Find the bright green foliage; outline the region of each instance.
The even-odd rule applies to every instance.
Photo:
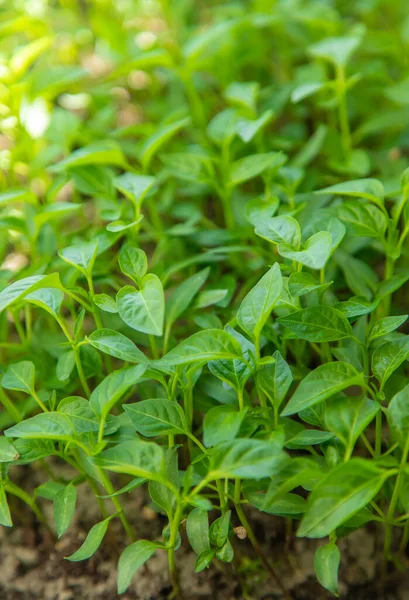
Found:
[[[11,527],[15,495],[43,520],[43,502],[53,502],[56,536],[65,535],[75,517],[79,485],[98,497],[102,515],[89,524],[87,538],[68,560],[83,561],[97,552],[113,519],[121,522],[130,544],[122,550],[118,568],[118,592],[126,592],[137,570],[156,553],[167,553],[174,598],[178,598],[178,548],[189,543],[196,556],[194,571],[203,572],[213,561],[232,562],[246,584],[242,596],[254,597],[237,526],[260,554],[246,507],[293,522],[296,535],[322,539],[313,560],[319,583],[336,596],[343,536],[368,523],[384,538],[384,559],[400,567],[406,562],[394,554],[408,542],[409,370],[408,302],[409,258],[408,80],[409,4],[395,0],[336,2],[329,0],[199,2],[195,1],[66,2],[7,2],[1,11],[0,259],[0,524]],[[167,522],[161,536],[136,541],[125,501],[138,487]],[[24,465],[28,475],[18,486],[15,465]],[[54,467],[62,461],[69,463],[72,477]],[[42,482],[30,490],[30,468]],[[271,564],[274,557],[262,556],[258,564]]]

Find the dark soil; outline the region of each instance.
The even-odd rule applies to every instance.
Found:
[[[119,598],[116,592],[116,567],[119,554],[127,544],[119,520],[114,520],[102,545],[96,554],[88,561],[72,563],[63,559],[78,548],[92,525],[101,519],[98,507],[86,484],[79,486],[77,514],[67,533],[59,540],[33,517],[29,510],[17,500],[12,502],[14,529],[0,528],[0,600],[109,600]],[[260,567],[260,563],[248,541],[236,538],[235,542],[236,560],[232,565],[220,563],[199,574],[193,572],[195,557],[185,540],[176,554],[184,600],[279,600],[283,597],[276,585]],[[381,567],[377,562],[375,530],[359,530],[341,541],[340,597],[349,600],[409,600],[409,572],[395,572],[385,578],[381,576]],[[282,520],[253,511],[250,517],[263,550],[278,573],[294,600],[325,600],[332,597],[317,583],[313,568],[314,551],[321,541],[285,537]],[[165,552],[157,552],[142,569],[137,572],[129,589],[121,598],[125,600],[158,600],[168,598],[170,593]],[[126,511],[135,529],[138,538],[153,539],[158,538],[165,523],[164,519],[149,507],[149,501],[139,489],[126,496],[122,496]],[[30,476],[30,482],[24,482],[24,488],[31,489],[42,481],[42,475],[27,468],[21,468],[20,477]],[[42,501],[42,508],[52,524],[52,502]],[[284,551],[286,543],[289,548],[285,556]]]

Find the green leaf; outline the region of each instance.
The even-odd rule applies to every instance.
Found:
[[[256,378],[257,384],[263,392],[269,399],[272,405],[278,409],[282,402],[283,402],[293,380],[291,369],[278,350],[276,350],[273,355],[274,361],[262,365],[258,370],[256,374]]]
[[[314,560],[314,569],[318,580],[323,587],[331,592],[338,597],[338,572],[340,561],[340,551],[335,543],[331,543],[320,547],[315,551]]]
[[[315,192],[317,194],[328,194],[350,196],[360,198],[364,198],[376,204],[378,204],[380,200],[383,200],[384,194],[384,189],[382,183],[378,180],[368,178],[370,179],[362,179],[345,182],[334,185]]]
[[[1,385],[6,389],[24,392],[31,395],[35,389],[35,368],[33,363],[29,361],[21,361],[21,362],[12,364],[8,366],[1,380]]]
[[[5,491],[3,486],[0,486],[0,525],[8,527],[12,527],[13,525],[9,508]]]
[[[291,247],[286,244],[279,244],[278,249],[279,254],[284,257],[295,261],[312,269],[322,269],[326,264],[332,252],[332,238],[330,232],[324,231],[312,235],[306,242],[303,250],[298,251],[294,251]]]
[[[189,514],[186,520],[186,530],[188,539],[191,546],[196,554],[199,555],[206,551],[210,551],[209,530],[209,524],[208,511],[198,508],[194,508]]]
[[[327,536],[370,502],[381,488],[389,474],[367,460],[358,458],[354,458],[332,470],[314,489],[308,500],[308,507],[300,525],[297,536],[302,537],[319,538]]]
[[[175,290],[166,302],[166,328],[169,329],[172,325],[190,305],[194,298],[206,281],[211,268],[207,267],[206,268],[196,273],[181,283]]]
[[[245,209],[246,218],[255,228],[262,227],[265,221],[270,221],[279,208],[279,201],[277,197],[272,196],[268,198],[262,197],[251,200],[246,204]]]
[[[325,428],[334,433],[346,448],[350,448],[352,451],[353,446],[361,434],[372,421],[381,408],[379,403],[371,400],[365,397],[349,397],[337,396],[327,401],[325,406],[323,418]]]
[[[405,336],[393,341],[384,343],[375,350],[372,356],[372,372],[381,384],[381,390],[389,378],[393,373],[409,356],[409,336]]]
[[[267,110],[257,119],[241,119],[237,124],[236,128],[238,136],[246,143],[250,142],[274,117],[274,112],[271,110]]]
[[[88,559],[96,552],[102,542],[108,528],[109,523],[113,517],[110,516],[92,527],[88,533],[86,538],[78,550],[68,557],[64,557],[71,562],[76,562]]]
[[[160,398],[155,398],[141,401],[133,404],[127,404],[123,406],[137,432],[147,437],[153,437],[159,435],[186,434],[188,429],[184,412],[177,402]]]
[[[93,391],[90,398],[90,404],[95,413],[104,420],[113,407],[125,393],[128,389],[137,383],[142,377],[147,367],[143,364],[133,366],[115,371],[106,377]]]
[[[49,275],[34,275],[17,281],[11,284],[0,292],[0,313],[16,301],[41,288],[61,288],[61,284],[57,272]]]
[[[92,268],[97,255],[98,245],[96,241],[93,241],[75,245],[65,248],[59,252],[60,257],[66,262],[76,268],[86,276],[92,271]]]
[[[407,319],[409,315],[404,315],[400,316],[396,316],[386,317],[381,319],[375,323],[370,332],[368,337],[368,341],[371,342],[379,338],[384,336],[400,327]]]
[[[74,515],[75,511],[77,496],[77,491],[75,486],[71,484],[66,486],[55,495],[53,499],[54,511],[54,518],[58,539],[62,536],[68,528]]]
[[[118,565],[118,594],[123,594],[129,586],[136,571],[154,554],[158,547],[157,544],[144,540],[139,540],[126,548],[120,557]]]
[[[58,359],[56,368],[56,372],[57,378],[61,381],[67,381],[69,378],[75,366],[75,354],[73,350],[69,350],[68,352],[64,352]]]
[[[161,281],[156,275],[148,274],[143,277],[139,291],[131,286],[125,286],[118,292],[116,300],[119,314],[123,321],[132,328],[141,332],[161,336],[163,332],[163,327],[165,303],[163,289]]]
[[[283,283],[279,264],[275,263],[271,268],[248,293],[243,300],[239,308],[237,315],[237,321],[240,326],[248,335],[254,339],[258,338],[274,307],[281,295]]]
[[[11,443],[5,436],[1,435],[0,438],[0,463],[13,462],[19,458],[19,453]]]
[[[247,409],[239,411],[231,406],[216,406],[206,412],[203,424],[203,442],[206,447],[214,446],[219,443],[233,440],[237,436],[244,418],[247,412]]]
[[[314,291],[323,291],[329,287],[333,282],[329,282],[322,284],[319,283],[314,276],[308,273],[299,272],[295,272],[290,275],[288,285],[290,294],[294,297],[299,297]]]
[[[229,176],[229,186],[235,186],[259,175],[269,169],[277,169],[286,162],[286,156],[280,152],[270,152],[270,153],[250,155],[240,159],[232,163]]]
[[[191,118],[185,118],[178,121],[165,125],[156,129],[155,133],[148,138],[144,143],[141,150],[141,160],[143,168],[146,170],[155,155],[164,144],[178,133],[178,132],[189,124]]]
[[[194,569],[194,573],[198,573],[202,571],[209,566],[216,553],[216,549],[210,549],[202,552],[197,558],[195,562]]]
[[[229,530],[230,526],[231,510],[229,510],[213,522],[210,528],[210,540],[211,544],[219,548],[220,548],[224,545],[228,538]]]
[[[346,317],[339,311],[329,306],[315,306],[300,310],[287,316],[279,318],[278,322],[292,331],[296,337],[313,342],[327,342],[341,340],[352,336],[352,329]]]
[[[57,412],[50,412],[38,414],[15,425],[5,430],[4,434],[8,437],[28,439],[44,439],[68,441],[72,439],[73,431],[73,425],[68,417]]]
[[[409,433],[409,386],[405,386],[401,391],[394,395],[388,407],[387,412],[388,420],[396,438],[402,448],[405,448],[408,439]]]
[[[147,258],[145,252],[139,248],[126,243],[121,249],[119,255],[119,265],[122,272],[137,283],[144,277],[147,271]]]
[[[329,37],[324,39],[309,47],[309,53],[314,57],[323,59],[331,62],[336,65],[345,66],[348,62],[352,55],[359,46],[361,42],[361,38],[357,36],[351,36],[347,37]]]
[[[230,478],[239,477],[245,479],[259,479],[273,475],[275,470],[278,458],[281,452],[281,446],[274,442],[252,439],[236,439],[228,442],[224,442],[219,444],[209,451],[210,464],[208,478],[211,479]]]
[[[112,314],[116,314],[118,312],[115,300],[114,300],[109,296],[104,293],[102,294],[95,294],[93,297],[93,301],[96,306],[100,309],[104,311]]]
[[[137,440],[123,442],[111,448],[100,453],[98,456],[93,458],[93,463],[98,466],[111,471],[128,474],[136,477],[140,477],[148,479],[155,479],[163,472],[164,466],[164,453],[162,447],[154,443]]]
[[[301,240],[301,232],[299,224],[294,217],[286,215],[269,218],[263,218],[263,221],[260,214],[260,220],[257,219],[255,230],[256,234],[265,239],[277,244],[285,243],[297,250],[298,250]]]
[[[89,165],[111,165],[124,166],[125,162],[121,149],[115,142],[108,140],[104,141],[97,141],[76,150],[70,154],[67,158],[52,166],[50,170],[57,172],[61,172],[74,167]]]
[[[67,415],[73,424],[76,432],[80,434],[99,430],[99,426],[97,418],[88,401],[83,398],[76,396],[70,396],[62,399],[58,406],[58,412]]]
[[[362,385],[363,381],[363,373],[359,373],[351,364],[344,362],[333,362],[321,365],[307,375],[302,381],[281,414],[283,416],[289,416],[325,400],[336,393],[354,385]]]
[[[354,201],[344,202],[337,208],[337,216],[346,226],[349,233],[360,236],[373,237],[383,237],[385,233],[387,225],[387,219],[384,213],[378,208],[372,204],[365,204]]]
[[[198,363],[205,363],[211,360],[227,360],[240,359],[242,356],[242,351],[239,342],[232,336],[224,330],[210,329],[209,330],[199,331],[183,341],[154,364],[161,368],[167,369],[178,365]]]
[[[11,189],[13,190],[8,190],[0,194],[0,206],[8,206],[15,202],[22,203],[37,204],[37,197],[30,191],[26,189]]]
[[[34,305],[39,307],[45,310],[54,317],[58,317],[62,303],[64,299],[64,293],[60,290],[56,288],[42,288],[25,296],[24,300],[29,302]]]
[[[139,206],[141,204],[148,193],[152,188],[156,182],[156,178],[154,177],[143,175],[139,175],[127,172],[114,179],[114,184],[117,189],[135,204]]]
[[[119,359],[133,363],[143,363],[148,364],[149,360],[136,346],[129,338],[116,331],[104,328],[96,330],[87,338],[91,346],[107,354],[115,357]]]
[[[310,429],[306,429],[299,432],[293,437],[292,437],[286,441],[285,446],[286,447],[291,449],[321,444],[333,438],[334,437],[333,433],[322,431]]]

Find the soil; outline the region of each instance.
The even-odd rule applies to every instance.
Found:
[[[85,483],[78,488],[79,494],[76,515],[66,534],[59,540],[33,517],[30,511],[17,499],[12,500],[13,529],[0,528],[0,600],[7,600],[133,600],[159,600],[168,598],[171,592],[168,578],[166,553],[158,551],[135,576],[128,591],[119,597],[116,592],[116,568],[118,557],[127,543],[118,519],[113,520],[103,543],[95,555],[87,561],[72,563],[63,559],[79,547],[92,525],[101,519],[98,506]],[[193,572],[195,557],[183,536],[182,546],[176,554],[184,600],[281,600],[283,596],[278,587],[260,567],[260,563],[247,539],[236,538],[234,543],[236,556],[235,564],[219,563],[199,574]],[[313,561],[315,549],[322,541],[299,539],[285,534],[283,520],[251,510],[249,515],[262,548],[287,588],[293,600],[326,600],[333,597],[320,586],[314,574]],[[395,571],[381,581],[381,568],[376,559],[376,530],[369,529],[356,531],[341,541],[340,597],[349,600],[409,600],[409,572]],[[138,488],[129,495],[121,496],[127,514],[135,529],[137,538],[153,539],[159,538],[166,521],[149,507],[149,499]],[[43,474],[28,467],[20,467],[17,475],[27,490],[43,482]],[[41,506],[48,519],[52,522],[52,502],[43,500]],[[287,544],[288,552],[283,552]]]

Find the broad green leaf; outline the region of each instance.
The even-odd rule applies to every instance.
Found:
[[[374,205],[369,203],[365,204],[355,201],[344,202],[337,208],[337,216],[346,226],[349,233],[360,236],[373,237],[383,237],[387,226],[387,219],[384,213]]]
[[[60,202],[50,206],[47,206],[41,210],[41,212],[37,213],[34,218],[34,222],[38,230],[46,223],[49,223],[58,219],[68,219],[74,214],[82,208],[80,204],[74,204],[70,202]]]
[[[339,396],[327,401],[325,406],[323,418],[325,428],[334,433],[342,443],[346,447],[351,449],[361,434],[372,421],[381,408],[379,403],[371,400],[365,397],[355,397]]]
[[[246,143],[250,142],[274,117],[274,112],[271,110],[267,110],[257,119],[242,119],[238,122],[236,127],[238,136]]]
[[[334,185],[315,192],[317,194],[328,194],[350,196],[360,198],[364,198],[376,204],[383,200],[384,194],[384,189],[382,183],[375,179],[360,179]]]
[[[146,437],[153,437],[158,435],[185,434],[188,430],[185,415],[183,409],[174,401],[161,398],[155,398],[141,401],[133,404],[126,404],[123,406],[137,432]]]
[[[275,442],[252,439],[236,439],[231,441],[220,443],[209,451],[210,464],[208,478],[211,479],[230,478],[239,477],[245,479],[259,479],[273,475],[276,468],[277,461],[281,452],[281,446]]]
[[[113,314],[117,313],[118,311],[115,300],[103,292],[102,294],[95,294],[93,297],[93,301],[96,306],[100,309],[106,312]]]
[[[216,406],[206,412],[203,424],[203,442],[206,447],[210,447],[222,442],[230,441],[237,437],[240,427],[247,412],[247,409],[239,411],[235,408],[231,406]]]
[[[0,193],[0,206],[6,206],[6,207],[15,202],[22,203],[37,204],[37,197],[30,191],[26,189],[13,189]]]
[[[293,103],[297,103],[305,99],[326,88],[328,83],[324,82],[307,82],[309,83],[304,83],[294,88],[291,94],[291,100]]]
[[[146,442],[137,440],[126,441],[100,453],[98,456],[93,458],[93,463],[98,466],[111,471],[128,474],[136,477],[140,477],[148,479],[156,478],[164,471],[164,452],[161,446],[151,442]]]
[[[229,532],[231,514],[231,510],[229,510],[222,515],[222,516],[218,518],[211,524],[210,531],[210,540],[211,544],[219,548],[223,546],[227,540]]]
[[[125,393],[128,389],[137,383],[142,377],[147,367],[143,363],[132,367],[125,368],[115,371],[106,377],[93,391],[90,398],[90,404],[95,413],[103,419],[105,419],[109,412]]]
[[[54,316],[58,316],[60,311],[61,306],[64,299],[64,294],[61,289],[53,288],[42,288],[28,294],[24,299],[32,304],[44,309],[50,314]]]
[[[263,223],[270,220],[278,210],[279,206],[279,201],[277,197],[273,196],[267,199],[263,197],[251,200],[246,204],[245,209],[246,219],[256,228],[263,225]]]
[[[341,340],[352,336],[352,329],[346,317],[339,311],[329,306],[315,306],[300,310],[285,317],[278,318],[278,322],[291,330],[297,338],[305,339],[312,342],[327,342]]]
[[[208,362],[208,367],[211,373],[235,389],[238,394],[242,393],[246,382],[254,370],[254,359],[256,351],[254,345],[238,332],[229,326],[226,326],[226,331],[240,343],[243,354],[243,360],[233,359],[235,360],[216,360]]]
[[[1,380],[1,385],[6,389],[24,392],[31,395],[35,389],[35,368],[33,363],[29,361],[20,361],[22,362],[15,363],[8,366]]]
[[[71,153],[68,157],[56,164],[50,169],[55,172],[61,172],[76,167],[88,165],[111,165],[124,166],[125,162],[121,149],[115,142],[108,140],[104,141],[97,141],[78,149]]]
[[[333,438],[334,437],[333,433],[322,431],[310,429],[306,429],[299,432],[293,437],[286,441],[285,446],[286,447],[291,449],[321,444]]]
[[[0,292],[0,312],[7,308],[16,301],[41,288],[61,288],[61,284],[57,272],[49,275],[34,275],[17,281],[11,284]]]
[[[370,332],[368,337],[368,341],[372,342],[374,340],[384,336],[400,327],[407,319],[409,315],[404,315],[400,316],[396,316],[386,317],[381,319],[375,323]]]
[[[387,412],[388,420],[396,438],[403,449],[407,442],[409,434],[409,386],[405,386],[401,391],[394,395],[388,407]]]
[[[0,525],[8,527],[12,527],[13,525],[9,508],[5,491],[2,484],[0,487]]]
[[[301,537],[319,538],[327,536],[370,502],[381,488],[388,474],[367,459],[354,458],[332,470],[314,489],[308,499],[308,508],[301,522],[297,535]]]
[[[199,294],[195,303],[195,308],[196,310],[217,304],[227,297],[228,293],[228,289],[215,289],[211,290],[205,290]]]
[[[97,255],[98,245],[96,241],[91,241],[75,245],[65,248],[59,252],[60,257],[66,262],[76,268],[86,276],[91,272],[95,259]]]
[[[318,580],[323,587],[337,596],[338,594],[338,570],[340,562],[340,551],[335,543],[331,543],[320,547],[315,551],[314,560],[314,569]]]
[[[271,269],[267,272],[244,298],[239,308],[237,315],[237,320],[240,326],[248,335],[254,339],[258,338],[274,307],[280,297],[282,289],[282,278],[279,264],[275,263]]]
[[[312,269],[322,269],[328,261],[332,251],[332,238],[329,232],[323,231],[313,235],[305,242],[304,249],[299,251],[294,251],[291,247],[286,244],[279,244],[278,249],[279,254],[284,257],[295,261]]]
[[[257,219],[255,230],[255,233],[266,240],[279,244],[284,243],[294,248],[294,250],[298,250],[301,240],[301,232],[299,224],[294,217],[285,215],[269,218]]]
[[[274,352],[273,357],[274,361],[270,363],[264,364],[257,370],[256,377],[257,385],[268,398],[274,407],[279,408],[285,397],[293,380],[291,369],[278,350]]]
[[[126,324],[137,331],[158,336],[162,335],[163,329],[165,302],[163,289],[161,281],[156,275],[148,274],[143,277],[139,291],[131,286],[125,286],[119,291],[116,298],[119,315]]]
[[[331,62],[336,65],[345,66],[348,62],[352,55],[361,43],[361,38],[357,36],[351,36],[347,37],[328,37],[310,46],[308,50],[313,57],[320,58]]]
[[[57,377],[60,381],[64,381],[68,380],[75,366],[75,354],[73,350],[69,350],[68,352],[65,352],[59,356],[57,363],[56,369],[56,373]]]
[[[155,133],[148,138],[144,143],[141,149],[141,159],[142,165],[145,170],[147,169],[151,161],[160,148],[169,140],[177,134],[178,132],[189,124],[191,118],[185,118],[180,120],[163,126],[156,129]]]
[[[75,486],[71,484],[66,486],[56,494],[53,500],[54,512],[54,518],[58,539],[62,536],[68,528],[74,515],[75,511],[77,496],[77,491]]]
[[[372,356],[372,372],[381,384],[381,390],[389,378],[393,373],[409,356],[409,336],[405,336],[393,341],[384,343],[375,350]]]
[[[145,252],[139,248],[126,243],[121,249],[119,255],[119,265],[122,272],[137,283],[144,277],[147,271],[147,258]]]
[[[133,202],[137,205],[141,204],[147,194],[152,188],[156,182],[155,177],[134,174],[129,172],[121,175],[114,180],[115,187]]]
[[[288,285],[290,294],[294,297],[299,297],[314,291],[323,291],[329,287],[333,282],[328,282],[321,285],[317,280],[312,274],[300,272],[295,272],[290,275]]]
[[[311,372],[302,380],[297,389],[282,412],[282,416],[289,416],[325,400],[336,393],[354,385],[362,385],[363,381],[363,373],[358,372],[351,364],[344,362],[334,362],[321,365]]]
[[[100,351],[125,361],[133,363],[149,363],[149,359],[143,354],[129,338],[118,332],[108,329],[97,329],[87,339],[92,346]]]
[[[73,432],[73,425],[68,417],[57,412],[42,413],[21,422],[5,430],[4,434],[8,437],[28,439],[44,439],[68,441],[72,438]]]
[[[194,572],[197,573],[201,572],[210,565],[210,564],[216,553],[216,549],[210,549],[208,550],[204,550],[197,558],[195,562],[194,568]]]
[[[13,462],[19,458],[19,453],[14,447],[8,439],[4,435],[0,435],[0,463]]]
[[[64,557],[68,560],[74,562],[85,560],[91,557],[98,549],[106,533],[109,523],[113,517],[109,517],[93,526],[88,533],[86,538],[78,550],[68,557]]]
[[[96,416],[90,405],[89,401],[83,398],[76,396],[70,396],[62,399],[58,406],[58,412],[67,415],[73,424],[76,432],[80,434],[99,430],[99,424]]]
[[[187,308],[206,281],[211,268],[207,267],[206,268],[196,273],[184,281],[177,287],[169,298],[166,303],[166,328],[169,329],[172,325]]]
[[[174,513],[176,502],[176,498],[173,488],[171,491],[168,486],[156,481],[149,481],[149,494],[153,502],[165,512],[168,517]],[[163,475],[166,480],[174,486],[174,488],[179,489],[178,452],[178,446],[173,446],[165,451],[164,460],[165,458],[165,466]]]
[[[136,571],[154,554],[158,547],[155,543],[144,540],[139,540],[126,548],[119,558],[118,567],[118,594],[123,594],[129,586]]]
[[[379,303],[378,299],[371,301],[362,296],[355,296],[350,298],[347,301],[336,304],[333,308],[339,311],[348,318],[355,318],[363,315],[368,314],[375,310]]]
[[[239,359],[243,356],[240,344],[226,331],[215,329],[208,330],[200,331],[184,340],[177,346],[169,352],[156,363],[159,368],[167,369],[178,365],[198,363],[205,363],[211,360],[228,360]]]
[[[186,530],[188,539],[191,546],[196,554],[199,555],[206,551],[210,550],[209,531],[209,524],[208,511],[198,508],[194,508],[189,514],[186,520]]]
[[[286,161],[286,156],[280,152],[270,152],[270,153],[250,155],[240,159],[232,163],[229,176],[229,186],[235,186],[259,175],[269,169],[276,169],[283,165]]]

